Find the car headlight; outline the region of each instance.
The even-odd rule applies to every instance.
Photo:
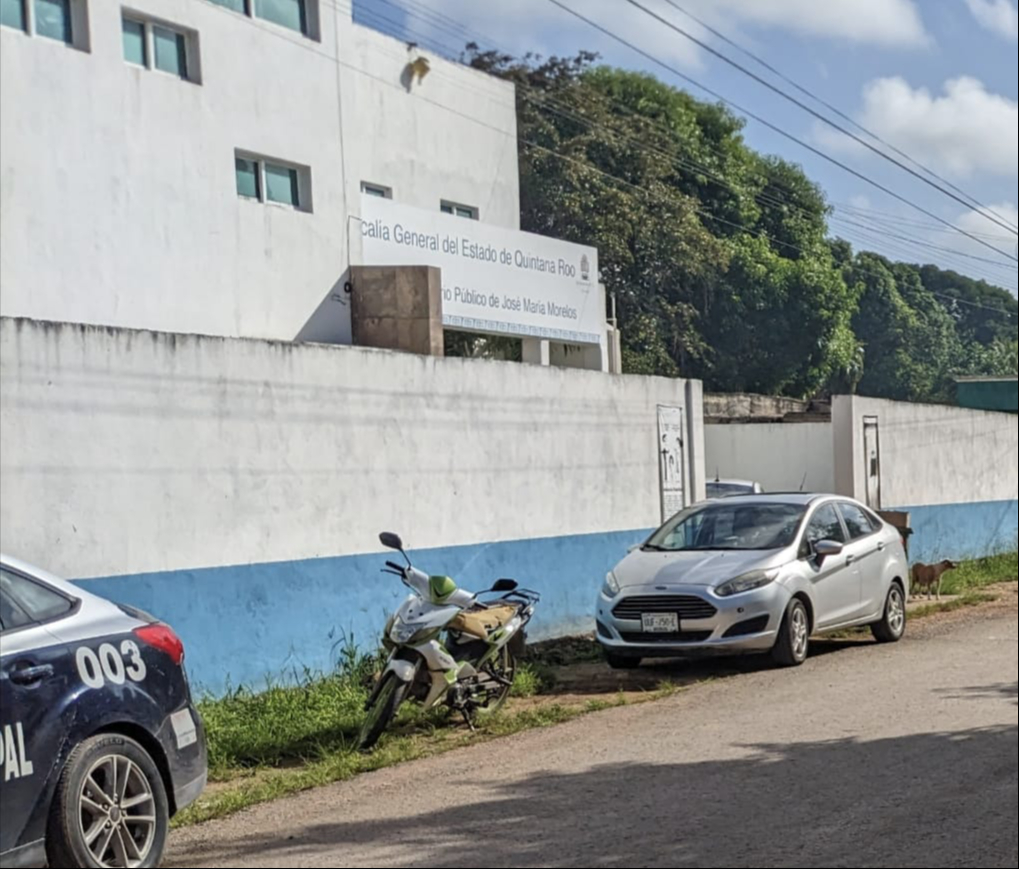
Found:
[[[730,597],[760,589],[774,582],[778,575],[778,570],[755,570],[727,582],[716,589],[716,594],[720,597]]]
[[[603,589],[604,595],[611,598],[619,594],[621,587],[613,571],[610,571],[606,577]]]

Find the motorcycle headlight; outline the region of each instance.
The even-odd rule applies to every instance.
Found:
[[[406,623],[399,619],[395,619],[389,634],[391,641],[398,645],[407,646],[413,646],[422,645],[441,635],[441,629],[436,629],[423,623]]]
[[[778,570],[755,570],[727,582],[716,589],[716,594],[720,597],[730,597],[757,590],[773,583],[777,578]]]
[[[607,574],[603,588],[603,593],[608,597],[612,598],[619,594],[621,587],[614,573],[611,571]]]

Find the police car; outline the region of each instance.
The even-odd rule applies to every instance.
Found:
[[[207,783],[207,757],[203,726],[194,708],[184,669],[184,646],[169,627],[133,609],[117,606],[16,560],[0,557],[0,867],[157,867],[163,858],[171,816],[197,799]]]

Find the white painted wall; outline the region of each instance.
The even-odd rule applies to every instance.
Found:
[[[1017,468],[1019,464],[1019,429],[1014,415],[977,411],[946,406],[903,403],[855,397],[836,397],[833,407],[836,485],[840,493],[865,499],[867,466],[864,454],[864,417],[873,416],[878,418],[880,443],[882,506],[886,509],[1017,500]]]
[[[679,404],[692,409],[689,453],[694,497],[704,497],[701,383],[472,360],[446,360],[362,349],[195,337],[2,319],[0,326],[0,533],[5,550],[76,578],[296,560],[378,551],[377,532],[396,528],[418,547],[451,546],[651,528],[660,520],[657,406]]]
[[[230,336],[339,341],[350,340],[349,318],[342,289],[349,263],[358,262],[360,233],[350,228],[359,213],[361,181],[390,185],[399,200],[438,210],[442,198],[478,205],[482,220],[515,229],[519,212],[513,87],[473,71],[433,58],[433,73],[409,94],[400,81],[409,56],[403,44],[353,24],[343,6],[318,0],[321,41],[231,12],[206,0],[131,0],[130,8],[198,32],[201,55],[201,85],[130,66],[123,59],[120,1],[89,0],[90,52],[0,27],[0,219],[5,234],[0,252],[2,315]],[[311,167],[313,214],[254,203],[237,197],[234,169],[235,148]]]
[[[710,424],[705,426],[705,470],[710,480],[717,474],[722,478],[753,480],[760,483],[768,492],[795,491],[832,492],[835,486],[832,448],[832,425],[827,423]]]

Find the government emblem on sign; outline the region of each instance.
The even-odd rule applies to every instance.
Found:
[[[580,265],[581,277],[584,282],[589,282],[591,277],[590,260],[586,254],[582,256]]]

